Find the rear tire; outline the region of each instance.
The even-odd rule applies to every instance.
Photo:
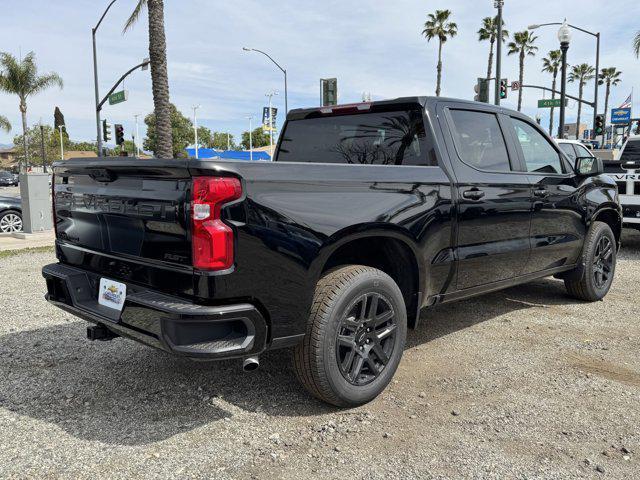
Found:
[[[407,326],[406,308],[402,294],[396,283],[382,271],[366,266],[351,265],[337,268],[325,274],[317,284],[304,340],[295,348],[293,365],[296,375],[305,388],[313,395],[323,401],[339,407],[350,407],[364,404],[376,398],[386,387],[397,370],[405,345]]]
[[[590,302],[602,300],[607,294],[611,287],[614,278],[617,256],[617,243],[611,228],[605,222],[594,222],[588,232],[582,256],[582,263],[584,267],[580,276],[570,274],[565,280],[565,285],[569,294],[578,299]]]

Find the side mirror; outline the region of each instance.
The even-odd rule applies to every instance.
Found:
[[[604,167],[602,159],[595,157],[577,157],[575,165],[575,170],[578,175],[585,176],[593,176],[598,175],[604,173]]]

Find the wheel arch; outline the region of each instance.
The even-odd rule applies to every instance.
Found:
[[[604,206],[595,212],[592,216],[589,225],[590,226],[597,221],[603,222],[609,225],[613,232],[618,245],[620,245],[621,240],[623,219],[617,206],[612,205],[610,206]]]
[[[352,264],[364,265],[381,270],[390,276],[398,285],[403,294],[407,311],[408,327],[415,328],[418,323],[422,292],[421,287],[424,283],[425,273],[424,268],[420,265],[417,246],[413,240],[405,233],[396,229],[382,228],[365,229],[359,228],[358,231],[343,232],[333,236],[321,253],[313,267],[315,282],[327,271],[338,266]]]

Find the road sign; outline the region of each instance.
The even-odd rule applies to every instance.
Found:
[[[520,90],[521,86],[520,82],[518,81],[514,81],[511,83],[511,87],[512,91],[516,91]]]
[[[619,108],[615,109],[612,109],[611,114],[611,123],[615,125],[625,125],[631,123],[631,108]]]
[[[116,92],[115,92],[110,95],[109,96],[109,104],[112,105],[118,104],[124,102],[128,100],[128,91],[124,90]]]
[[[555,99],[544,99],[538,100],[538,108],[557,108],[561,107],[561,101],[560,97]],[[567,100],[565,100],[565,101],[565,106],[569,105]]]

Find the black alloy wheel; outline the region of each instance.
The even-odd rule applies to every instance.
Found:
[[[336,357],[340,371],[346,380],[352,385],[361,386],[369,384],[379,376],[389,362],[393,352],[397,327],[394,309],[387,298],[378,293],[369,293],[360,297],[350,306],[341,319],[338,331],[336,346]]]

